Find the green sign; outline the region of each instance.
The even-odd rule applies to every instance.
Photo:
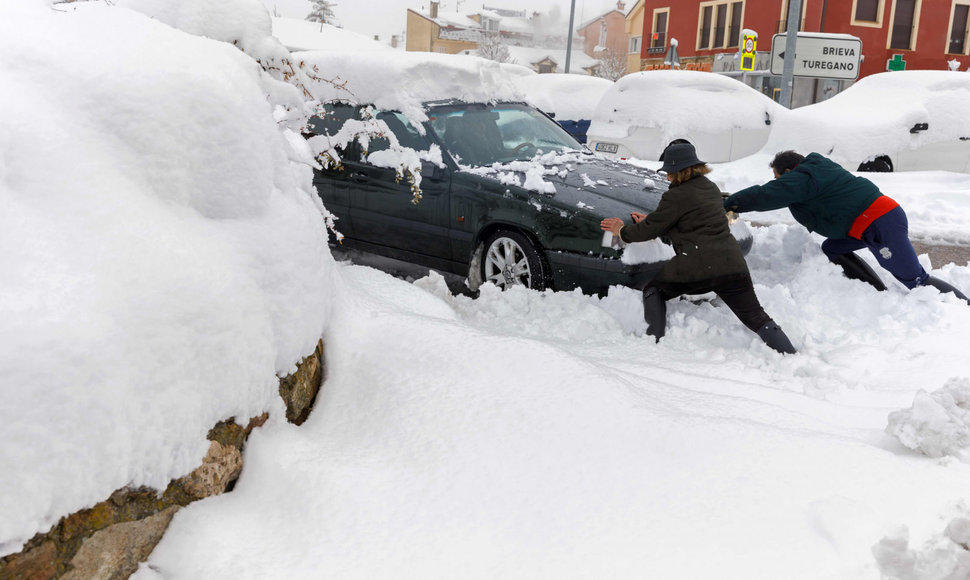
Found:
[[[906,62],[903,58],[903,54],[894,54],[891,59],[887,60],[887,65],[886,67],[887,71],[900,71],[905,70],[906,66]]]

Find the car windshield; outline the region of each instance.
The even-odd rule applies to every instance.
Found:
[[[436,107],[429,110],[430,127],[448,152],[454,156],[462,165],[481,166],[533,158],[537,153],[584,151],[583,147],[555,122],[545,115],[530,106],[519,104],[499,104],[493,105],[469,104]]]

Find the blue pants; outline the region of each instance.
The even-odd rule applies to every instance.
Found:
[[[822,244],[822,250],[828,256],[839,256],[864,248],[868,248],[881,266],[887,270],[898,280],[910,289],[925,283],[929,275],[920,264],[915,251],[908,237],[908,220],[901,206],[897,207],[873,221],[863,233],[861,241],[852,238],[840,239],[827,239]]]

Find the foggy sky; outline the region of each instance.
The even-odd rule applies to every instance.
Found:
[[[344,28],[370,36],[379,35],[382,40],[387,40],[394,34],[403,35],[406,24],[406,12],[409,8],[419,12],[426,10],[430,0],[338,0],[334,11],[340,23]],[[483,6],[542,12],[545,22],[559,20],[565,32],[568,27],[571,0],[465,0],[458,3],[458,11],[465,13],[475,12]],[[310,12],[311,0],[262,0],[271,13],[281,16],[302,19]],[[575,26],[610,10],[616,7],[616,0],[575,0]],[[456,0],[442,0],[440,11],[456,12]],[[627,0],[625,9],[629,10],[636,0]]]

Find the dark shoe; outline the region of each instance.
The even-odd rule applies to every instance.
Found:
[[[649,286],[643,290],[643,296],[644,318],[647,324],[647,328],[646,333],[654,337],[657,342],[665,335],[666,319],[666,303],[660,291],[655,287]]]
[[[922,284],[934,287],[942,293],[952,293],[969,304],[970,304],[970,299],[955,287],[944,281],[930,276]]]
[[[872,285],[879,291],[883,291],[887,289],[876,273],[872,270],[870,266],[854,253],[848,253],[836,256],[828,256],[830,261],[842,267],[845,275],[847,278],[866,282]]]
[[[770,322],[757,331],[757,334],[769,347],[778,352],[784,354],[794,354],[798,352],[795,349],[787,336],[775,322]]]

